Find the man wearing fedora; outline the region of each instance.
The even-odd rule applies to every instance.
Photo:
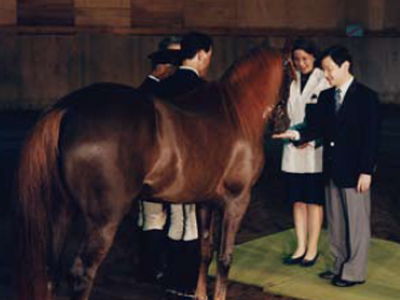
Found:
[[[165,251],[161,251],[166,248],[166,229],[167,213],[165,204],[148,201],[139,201],[139,213],[138,224],[141,229],[140,235],[139,260],[140,280],[145,282],[154,283],[159,283],[164,275],[165,263]],[[151,60],[152,71],[138,88],[142,92],[150,97],[155,94],[160,81],[172,75],[176,70],[177,66],[180,62],[180,38],[174,36],[163,38],[159,44],[158,50],[152,53],[147,57]]]
[[[152,95],[156,93],[156,89],[158,88],[158,83],[163,80],[170,76],[175,72],[177,67],[180,63],[180,38],[175,36],[171,36],[163,39],[159,44],[159,49],[147,56],[151,63],[152,71],[145,79],[142,83],[138,88],[141,92]]]
[[[167,265],[166,276],[167,300],[184,300],[195,299],[195,293],[197,282],[200,263],[200,249],[197,223],[196,204],[169,204],[169,226],[167,236]],[[183,97],[206,83],[205,79],[210,62],[212,53],[212,40],[208,35],[197,32],[192,32],[183,36],[181,43],[181,64],[174,74],[161,81],[157,89],[157,96],[164,99],[168,102],[178,106],[187,98]]]

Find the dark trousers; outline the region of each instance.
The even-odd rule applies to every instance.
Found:
[[[165,260],[166,234],[164,230],[150,230],[146,231],[142,231],[141,234],[140,252],[139,273],[139,279],[148,282],[156,282],[159,276],[161,276],[164,271]]]
[[[167,267],[165,276],[166,280],[166,288],[178,292],[186,294],[194,294],[196,289],[198,274],[200,263],[200,248],[198,240],[190,241],[175,241],[168,238],[167,247]]]

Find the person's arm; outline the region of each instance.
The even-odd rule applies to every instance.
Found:
[[[280,134],[276,134],[272,136],[272,138],[279,139],[288,139],[294,142],[296,146],[304,144],[322,136],[323,132],[324,122],[324,118],[325,112],[324,114],[325,107],[324,102],[327,101],[323,99],[326,97],[322,94],[320,94],[317,104],[315,104],[313,115],[308,121],[305,125],[299,128],[288,130]]]

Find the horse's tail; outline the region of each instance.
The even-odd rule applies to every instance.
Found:
[[[61,184],[58,166],[58,144],[61,121],[66,109],[54,108],[45,113],[28,135],[22,148],[17,176],[17,227],[19,243],[17,261],[17,300],[46,300],[51,298],[48,283],[46,268],[48,230],[48,223],[52,212],[56,207],[51,201]]]

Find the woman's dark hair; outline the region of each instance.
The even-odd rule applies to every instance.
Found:
[[[314,56],[317,60],[319,56],[319,50],[317,46],[312,40],[301,38],[294,40],[294,42],[292,48],[292,57],[293,59],[293,55],[296,50],[302,50]]]

